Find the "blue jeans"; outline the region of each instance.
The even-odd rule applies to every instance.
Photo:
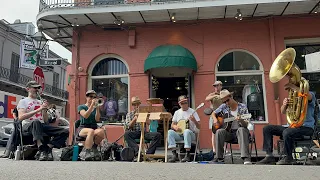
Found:
[[[186,149],[190,149],[192,141],[195,141],[196,137],[195,138],[195,133],[189,129],[185,129],[183,133],[183,135],[180,135],[173,130],[169,130],[168,133],[168,148],[170,149],[172,148],[176,148],[176,141],[184,141],[184,148]]]

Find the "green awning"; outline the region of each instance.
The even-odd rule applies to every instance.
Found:
[[[144,65],[144,69],[145,73],[148,70],[155,68],[176,67],[182,67],[189,68],[195,71],[197,71],[197,62],[193,54],[187,49],[182,46],[178,45],[162,45],[157,47],[150,53],[150,54],[145,61]]]

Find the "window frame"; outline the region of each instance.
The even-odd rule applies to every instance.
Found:
[[[99,56],[93,60],[89,67],[87,72],[88,74],[88,83],[87,90],[92,89],[93,81],[94,80],[103,79],[122,78],[128,78],[128,112],[132,111],[131,110],[130,101],[130,80],[129,71],[130,73],[129,67],[127,63],[123,58],[118,55],[114,54],[106,54]],[[112,75],[108,75],[92,76],[92,73],[94,68],[99,62],[104,60],[108,58],[114,58],[120,61],[126,66],[128,73],[129,74]]]
[[[227,76],[246,76],[257,75],[261,75],[262,81],[262,86],[264,106],[264,111],[267,112],[266,114],[265,112],[265,120],[263,121],[251,121],[252,123],[257,124],[264,124],[269,123],[268,115],[268,107],[266,95],[265,78],[264,73],[264,69],[262,64],[259,58],[254,54],[246,50],[240,49],[233,49],[225,52],[220,56],[215,66],[215,82],[218,78],[216,77]],[[236,52],[234,51],[238,51],[242,52],[247,53],[254,57],[259,64],[259,70],[251,70],[233,71],[218,71],[218,65],[222,58],[226,55],[232,52]]]

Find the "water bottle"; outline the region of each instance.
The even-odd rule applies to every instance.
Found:
[[[21,146],[17,146],[17,150],[15,152],[15,160],[20,160],[21,158]]]
[[[73,152],[72,161],[77,161],[78,160],[79,152],[79,148],[78,144],[77,144],[73,146]]]

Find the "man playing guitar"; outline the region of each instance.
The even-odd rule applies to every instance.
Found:
[[[250,134],[247,128],[249,122],[243,120],[238,117],[242,115],[248,114],[248,110],[246,105],[238,102],[233,99],[233,92],[229,92],[229,91],[225,89],[220,92],[220,97],[223,103],[223,104],[218,107],[214,112],[213,119],[215,124],[217,121],[215,114],[222,113],[229,118],[233,116],[236,120],[232,122],[231,130],[229,131],[225,129],[218,129],[216,132],[215,138],[216,156],[213,162],[224,162],[223,156],[224,152],[224,143],[227,141],[238,141],[240,147],[241,153],[241,157],[244,161],[244,164],[251,164],[249,153],[249,136]]]
[[[185,157],[180,161],[185,162],[191,161],[190,160],[190,155],[191,143],[196,139],[196,135],[195,134],[200,128],[200,119],[196,111],[191,108],[189,108],[187,96],[183,95],[178,97],[178,101],[179,105],[181,108],[179,110],[175,111],[174,115],[172,119],[171,130],[168,131],[168,149],[172,149],[173,157],[169,159],[169,162],[174,162],[179,160],[178,155],[176,151],[176,141],[179,141],[184,140],[184,148],[186,149],[186,153]],[[180,132],[181,130],[177,125],[178,121],[181,120],[186,120],[189,119],[189,129],[185,129],[181,135],[176,132]]]

